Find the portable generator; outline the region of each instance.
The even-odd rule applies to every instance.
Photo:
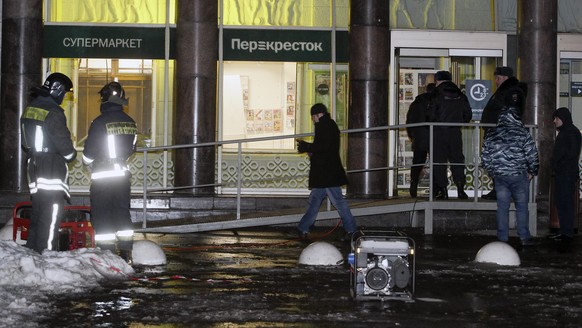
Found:
[[[88,248],[95,247],[94,232],[90,220],[90,206],[70,206],[65,206],[62,220],[59,226],[58,247],[58,251],[66,251],[81,248]],[[13,212],[13,237],[14,241],[20,244],[25,244],[28,237],[28,231],[30,223],[30,219],[32,214],[32,206],[31,202],[22,202],[15,205]]]
[[[414,240],[399,232],[387,231],[366,231],[362,230],[355,233],[352,238],[351,245],[351,252],[348,257],[348,262],[350,266],[350,272],[351,296],[356,300],[399,300],[409,302],[414,302],[415,274],[415,245]]]

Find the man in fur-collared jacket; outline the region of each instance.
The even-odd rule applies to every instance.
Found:
[[[501,110],[506,107],[511,107],[516,109],[520,117],[522,116],[524,109],[527,92],[527,85],[521,82],[514,76],[513,69],[510,67],[502,66],[504,67],[497,67],[494,72],[497,89],[486,105],[482,113],[481,123],[497,124]],[[493,186],[493,190],[489,193],[483,196],[484,199],[496,200],[496,195],[495,186]],[[484,129],[486,133],[490,132],[493,128],[489,127]]]

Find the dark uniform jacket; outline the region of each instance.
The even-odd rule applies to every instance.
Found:
[[[431,93],[424,93],[417,96],[410,106],[410,107],[407,113],[406,124],[421,123],[428,122],[429,108],[431,101]],[[412,150],[429,150],[429,126],[422,126],[420,127],[411,127],[407,128],[407,133],[412,142]]]
[[[335,121],[331,119],[329,112],[319,118],[319,122],[315,123],[315,134],[313,143],[303,142],[303,146],[301,150],[309,153],[310,157],[309,188],[322,188],[342,186],[348,183],[347,177],[344,169],[342,165],[339,153],[340,143],[340,131]]]
[[[505,107],[512,107],[517,109],[520,116],[522,115],[525,103],[525,98],[527,94],[527,85],[523,83],[520,83],[518,79],[514,77],[510,77],[500,85],[494,94],[489,100],[482,113],[481,123],[485,123],[496,124],[501,110]]]
[[[551,159],[552,173],[561,175],[572,174],[578,176],[579,172],[579,166],[578,166],[581,147],[581,135],[579,130],[573,123],[571,113],[567,108],[563,107],[556,110],[555,114],[563,122],[562,126],[558,128],[559,132],[556,138]]]
[[[466,123],[470,121],[472,117],[472,111],[468,100],[465,94],[451,81],[445,81],[438,85],[436,88],[432,98],[431,107],[429,111],[431,117],[431,121],[436,122],[459,123]],[[461,127],[456,127],[454,128],[458,129]]]
[[[96,118],[92,123],[90,127],[88,137],[85,143],[83,155],[83,162],[88,165],[92,165],[92,178],[116,176],[127,171],[126,162],[129,157],[134,153],[137,134],[137,127],[135,121],[123,111],[123,106],[118,104],[108,102],[101,105],[101,115]]]
[[[68,170],[66,163],[73,161],[77,154],[72,142],[70,132],[67,127],[64,111],[50,96],[39,95],[26,107],[20,120],[22,129],[21,140],[22,146],[29,157],[28,173],[30,192],[35,194],[39,189],[64,191],[68,196],[68,186],[67,182]]]

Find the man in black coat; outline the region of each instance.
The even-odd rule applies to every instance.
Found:
[[[573,123],[571,114],[568,108],[563,107],[556,109],[553,115],[553,121],[558,131],[555,141],[551,159],[552,174],[554,178],[554,191],[555,201],[559,222],[559,235],[553,237],[561,242],[558,248],[559,251],[568,251],[574,233],[573,224],[574,220],[577,216],[573,201],[578,184],[579,178],[579,160],[582,142],[582,137],[580,131]]]
[[[520,116],[522,116],[525,103],[525,99],[527,92],[527,88],[526,84],[520,82],[513,74],[513,68],[504,66],[502,67],[497,67],[494,72],[497,89],[486,105],[482,113],[481,123],[497,124],[500,113],[504,108],[512,107],[517,108]],[[496,193],[494,185],[492,190],[487,194],[482,196],[483,199],[496,200]],[[488,127],[484,129],[485,133],[495,128],[492,127]]]
[[[310,159],[309,188],[311,189],[308,208],[297,227],[300,237],[306,238],[311,227],[315,222],[320,206],[326,194],[340,215],[347,238],[357,230],[356,223],[348,205],[343,196],[341,186],[346,185],[348,180],[339,155],[340,141],[340,132],[336,123],[330,116],[324,104],[319,103],[311,106],[311,117],[315,127],[315,134],[313,144],[302,140],[298,140],[298,153],[308,153]]]
[[[434,163],[440,163],[440,165],[435,165],[433,169],[436,199],[448,199],[448,193],[447,189],[448,183],[446,162],[452,163],[450,168],[453,178],[453,180],[457,187],[458,195],[458,199],[467,199],[468,195],[465,193],[464,188],[466,181],[463,149],[462,140],[462,134],[460,126],[438,126],[434,128],[433,143],[433,153]],[[433,122],[444,123],[465,123],[469,122],[472,116],[472,111],[467,98],[458,87],[455,83],[451,81],[452,77],[449,71],[439,71],[435,74],[436,88],[431,101],[431,106],[429,112]]]
[[[420,174],[426,161],[429,150],[429,126],[420,126],[418,127],[408,127],[407,132],[408,136],[412,142],[413,157],[412,162],[413,166],[411,168],[410,194],[412,198],[416,198]],[[423,123],[428,122],[429,109],[431,102],[432,93],[435,88],[435,83],[429,83],[426,88],[426,92],[417,96],[410,106],[407,115],[406,124]]]

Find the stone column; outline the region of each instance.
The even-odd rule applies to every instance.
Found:
[[[216,141],[217,122],[216,115],[218,42],[218,2],[214,0],[200,0],[196,1],[178,0],[176,8],[177,12],[176,75],[176,117],[174,127],[176,145],[211,142]],[[175,150],[175,186],[186,186],[211,184],[215,183],[215,147],[202,147],[193,149]],[[199,196],[214,194],[214,187],[206,187],[177,191],[183,193],[189,193]]]
[[[352,0],[350,4],[349,57],[350,95],[348,121],[349,129],[385,126],[388,124],[388,73],[390,53],[389,6],[389,1],[381,0]],[[348,170],[372,169],[388,166],[388,133],[384,131],[366,133],[350,134],[348,138],[348,153],[347,162]],[[348,193],[351,197],[368,198],[384,198],[387,194],[387,181],[388,171],[372,171],[364,173],[353,173],[349,175]]]
[[[0,190],[5,191],[24,192],[28,191],[26,173],[26,156],[20,146],[20,135],[19,120],[22,113],[29,100],[28,94],[31,87],[42,85],[42,43],[43,39],[42,6],[42,0],[22,0],[18,1],[2,1],[2,46],[1,61],[0,100],[0,151]]]
[[[551,176],[550,161],[555,135],[555,128],[553,123],[552,114],[556,108],[557,68],[557,22],[558,16],[557,12],[558,0],[518,0],[518,75],[521,81],[528,84],[528,92],[523,120],[525,124],[538,124],[537,144],[540,157],[540,166],[538,182],[538,196],[542,202],[548,199]]]

